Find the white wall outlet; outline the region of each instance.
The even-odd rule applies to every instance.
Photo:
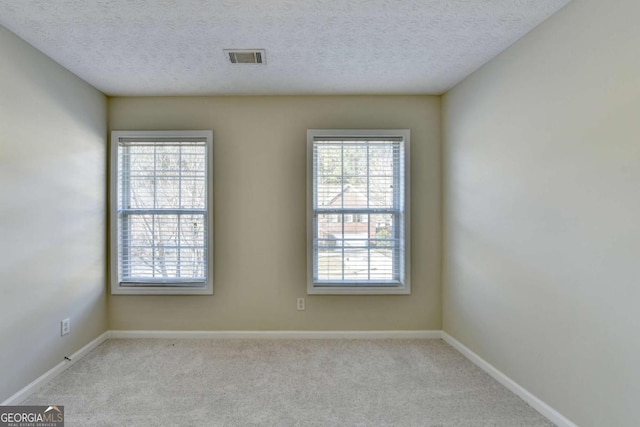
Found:
[[[297,301],[297,310],[304,311],[305,309],[305,299],[303,298],[298,298]]]
[[[70,319],[68,318],[61,320],[61,336],[63,336],[69,333],[70,331]]]

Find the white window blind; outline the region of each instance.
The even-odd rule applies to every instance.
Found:
[[[182,133],[166,132],[115,132],[112,141],[116,149],[116,230],[117,249],[115,254],[117,261],[115,289],[124,293],[209,293],[210,285],[209,275],[210,245],[209,185],[208,176],[210,141],[210,132],[191,131]]]
[[[310,186],[311,274],[309,286],[309,293],[359,292],[376,293],[408,293],[407,266],[408,216],[406,212],[408,188],[407,163],[408,131],[319,131],[309,131],[310,157]]]

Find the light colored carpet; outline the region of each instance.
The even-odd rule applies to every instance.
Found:
[[[107,341],[27,400],[23,404],[64,404],[67,427],[82,426],[406,426],[552,426],[547,420],[441,340],[190,340],[141,339]]]

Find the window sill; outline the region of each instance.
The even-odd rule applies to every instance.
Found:
[[[123,286],[117,282],[111,285],[111,294],[114,295],[213,295],[213,289],[212,284],[209,283],[203,286],[170,286],[164,285],[160,286],[144,285],[127,285]]]
[[[339,285],[341,286],[312,283],[309,283],[307,290],[307,294],[312,295],[407,295],[411,293],[410,287],[406,284],[402,286],[351,286]]]

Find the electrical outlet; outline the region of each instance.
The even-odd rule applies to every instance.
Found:
[[[63,336],[69,333],[70,331],[70,319],[68,318],[61,320],[61,336]]]
[[[303,298],[298,298],[297,301],[297,310],[304,311],[305,309],[305,299]]]

